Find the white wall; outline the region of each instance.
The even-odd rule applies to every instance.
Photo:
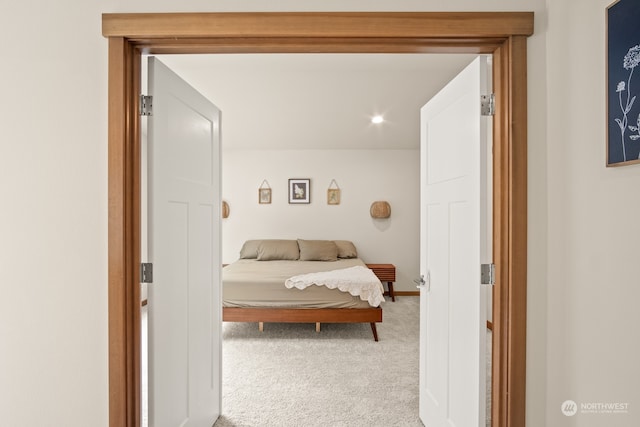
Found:
[[[590,1],[573,0],[562,2],[549,0],[548,42],[547,55],[548,102],[547,119],[548,233],[547,375],[548,386],[546,426],[576,425],[590,427],[640,425],[640,331],[638,255],[640,251],[640,198],[637,193],[640,182],[640,165],[605,168],[605,7],[612,3],[608,0]],[[570,420],[560,413],[560,404],[569,398],[579,403],[629,403],[629,415],[608,415],[578,414]]]
[[[397,280],[395,290],[415,291],[412,280],[419,275],[419,154],[416,150],[226,150],[223,154],[223,198],[229,203],[231,214],[223,223],[223,262],[228,263],[237,260],[242,243],[248,239],[272,238],[332,239],[353,240],[361,259],[370,263],[392,263],[396,265]],[[311,178],[311,204],[288,204],[288,178]],[[371,202],[384,199],[391,204],[392,212],[390,219],[372,219],[369,213]],[[327,205],[327,190],[334,178],[341,190],[341,205]],[[272,204],[258,204],[258,189],[265,178],[272,189]]]
[[[637,198],[633,200],[633,181],[637,181],[638,166],[603,171],[602,91],[576,91],[579,81],[598,89],[603,81],[603,2],[549,2],[550,17],[543,0],[452,0],[445,2],[433,0],[329,0],[264,2],[260,0],[188,0],[178,3],[169,0],[29,1],[8,0],[0,3],[0,37],[3,41],[0,75],[0,201],[0,417],[2,425],[101,426],[108,425],[107,232],[107,42],[101,35],[100,14],[106,12],[321,10],[395,10],[399,11],[536,10],[536,34],[529,39],[530,208],[528,374],[527,416],[530,426],[554,425],[545,421],[557,417],[557,401],[565,389],[599,400],[598,390],[617,390],[623,399],[640,401],[624,384],[638,377],[632,360],[637,360],[637,335],[627,334],[624,325],[639,322],[633,310],[638,296],[629,262],[620,263],[638,252],[632,237],[637,236]],[[547,92],[546,62],[552,63]],[[604,221],[611,227],[606,234],[598,229]],[[617,363],[607,370],[597,362]],[[547,44],[547,20],[553,37]],[[547,372],[546,356],[555,357]],[[602,352],[607,347],[617,358]],[[571,365],[567,357],[580,360]],[[237,208],[232,202],[232,218]]]

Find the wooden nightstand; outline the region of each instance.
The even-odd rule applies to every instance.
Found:
[[[382,282],[387,282],[388,290],[385,294],[391,296],[393,302],[395,302],[395,297],[394,293],[393,284],[396,280],[396,276],[395,267],[393,264],[366,264]]]

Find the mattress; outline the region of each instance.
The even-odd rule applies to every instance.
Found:
[[[287,279],[295,275],[327,271],[356,266],[366,266],[362,259],[355,258],[333,261],[287,261],[283,260],[265,261],[258,261],[254,259],[241,259],[223,268],[223,307],[292,308],[370,308],[369,304],[358,297],[342,291],[321,286],[311,286],[302,290],[294,288],[288,290],[284,284]]]

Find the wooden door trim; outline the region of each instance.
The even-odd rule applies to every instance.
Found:
[[[140,91],[139,80],[134,77],[140,74],[140,53],[124,38],[114,37],[109,39],[109,46],[108,165],[108,276],[109,322],[109,395],[110,405],[109,418],[111,426],[140,426],[140,300],[139,271],[140,257],[140,158],[139,117],[133,109],[136,104],[133,100]]]
[[[496,282],[493,289],[493,332],[492,399],[499,399],[492,407],[493,426],[525,426],[526,365],[527,257],[527,100],[526,37],[515,36],[510,38],[493,53],[493,85],[496,98],[496,113],[494,119],[493,174],[493,257],[496,266]]]
[[[104,14],[102,21],[103,35],[109,39],[109,166],[108,261],[109,313],[109,422],[111,427],[136,427],[140,425],[140,304],[138,267],[140,260],[140,148],[138,108],[141,53],[315,53],[319,52],[354,53],[493,53],[494,85],[497,102],[494,120],[494,262],[496,266],[496,283],[494,287],[494,357],[492,398],[494,426],[519,426],[525,424],[527,213],[527,63],[526,40],[533,32],[533,12],[396,13],[378,12],[352,13],[210,13],[162,14]]]
[[[103,36],[108,37],[121,37],[134,41],[144,40],[182,38],[297,38],[337,38],[370,37],[447,39],[454,38],[478,39],[499,37],[528,36],[533,33],[533,12],[383,12],[278,12],[268,13],[252,12],[242,13],[179,13],[153,14],[103,14]]]

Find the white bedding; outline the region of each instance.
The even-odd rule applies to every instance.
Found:
[[[383,295],[384,290],[382,284],[373,271],[368,268],[361,266],[352,267],[334,270],[297,275],[289,278],[285,281],[285,286],[290,289],[294,287],[301,290],[313,285],[319,286],[323,286],[333,289],[337,288],[341,291],[346,292],[354,296],[358,296],[361,300],[366,301],[373,307],[378,307],[380,303],[385,301]]]

